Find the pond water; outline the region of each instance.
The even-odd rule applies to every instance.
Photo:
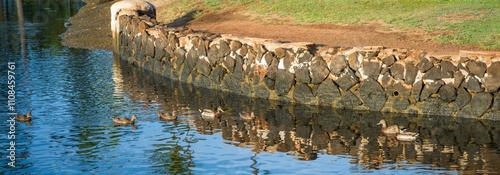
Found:
[[[7,78],[8,62],[15,62],[16,99],[14,112],[25,113],[31,111],[34,117],[31,123],[17,122],[15,126],[15,140],[7,138],[11,130],[7,106],[2,104],[2,119],[0,145],[0,174],[261,174],[497,174],[500,169],[500,122],[433,116],[402,115],[338,110],[323,107],[296,105],[280,102],[249,98],[200,88],[165,79],[157,75],[137,69],[114,58],[112,53],[108,51],[67,48],[61,45],[59,35],[65,30],[64,22],[84,4],[78,1],[24,1],[24,20],[20,26],[15,2],[2,0],[0,10],[0,71],[2,75],[1,102],[7,104],[8,95]],[[404,142],[383,134],[378,122],[383,118],[391,125],[399,125],[419,134],[416,141]],[[203,119],[198,109],[214,109],[220,105],[225,111],[220,119]],[[119,126],[114,124],[111,118],[115,116],[128,117],[136,114],[139,118],[135,125]],[[164,121],[158,119],[157,112],[170,112],[175,110],[180,112],[178,121]],[[15,167],[10,167],[9,150],[11,141],[15,141]],[[256,120],[244,120],[238,117],[241,111],[255,112]]]

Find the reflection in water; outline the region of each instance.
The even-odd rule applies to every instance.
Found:
[[[33,110],[34,119],[30,125],[23,123],[16,123],[16,168],[7,167],[6,148],[9,143],[0,138],[0,174],[170,174],[332,174],[365,173],[398,174],[399,169],[408,174],[425,173],[497,173],[500,166],[499,149],[500,134],[498,121],[479,121],[467,119],[384,114],[367,112],[340,111],[329,108],[287,104],[282,102],[246,98],[241,96],[197,88],[144,72],[112,59],[112,53],[104,51],[91,51],[62,47],[58,35],[64,31],[63,22],[82,5],[77,1],[58,1],[24,0],[23,4],[27,56],[23,59],[22,42],[14,1],[0,1],[0,47],[1,66],[8,61],[16,61],[16,112],[23,113]],[[382,134],[380,125],[375,125],[382,119],[386,119],[389,125],[399,125],[420,134],[415,142],[403,142]],[[110,118],[117,116],[128,116],[137,115],[140,120],[133,126],[115,126]],[[221,118],[203,119],[197,109],[216,109],[220,105],[225,111]],[[163,121],[158,118],[157,112],[168,112],[176,110],[180,112],[178,121]],[[244,111],[254,113],[255,119],[242,119],[238,114]],[[0,127],[0,133],[8,133],[9,127]],[[2,101],[6,99],[4,87],[0,96]],[[0,69],[0,74],[6,75],[6,69]]]
[[[27,51],[26,38],[26,34],[24,20],[24,15],[23,11],[22,0],[16,0],[16,4],[18,17],[19,33],[22,52],[22,58],[26,58],[27,56]]]
[[[253,169],[252,173],[254,174],[258,174],[259,173],[259,169],[255,167],[257,166],[254,166],[258,163],[256,159],[254,158],[258,155],[256,154],[255,154],[249,158],[252,160],[253,163],[249,166]]]
[[[190,150],[190,141],[188,140],[190,135],[189,131],[190,131],[189,127],[183,127],[185,128],[177,127],[166,127],[164,132],[169,132],[173,135],[169,138],[164,140],[162,139],[164,143],[154,145],[156,148],[153,155],[150,159],[156,162],[152,167],[158,168],[154,173],[169,174],[190,173],[190,168],[194,165],[192,162],[192,150]],[[187,145],[183,146],[180,142],[187,142]]]
[[[499,121],[480,121],[468,119],[433,116],[421,116],[402,114],[383,114],[376,112],[366,112],[337,110],[329,108],[286,104],[281,102],[269,101],[258,99],[250,99],[240,96],[196,88],[178,82],[166,80],[160,77],[140,71],[116,60],[114,65],[122,65],[122,77],[128,77],[128,81],[123,81],[123,91],[130,93],[133,99],[144,101],[156,101],[161,109],[170,111],[181,110],[180,105],[190,107],[179,116],[181,121],[189,124],[202,134],[210,134],[219,133],[227,144],[250,149],[256,154],[250,157],[253,163],[248,166],[254,169],[253,173],[259,172],[258,161],[254,158],[263,152],[283,152],[300,160],[315,160],[325,155],[349,155],[354,157],[349,163],[360,165],[358,172],[382,169],[400,169],[410,170],[414,169],[429,170],[456,170],[466,173],[494,173],[499,172],[500,162],[499,148],[500,134]],[[376,124],[382,119],[386,119],[389,125],[398,125],[408,131],[415,132],[420,134],[415,141],[399,141],[393,136],[387,136],[382,133],[381,126]],[[216,106],[223,106],[225,112],[221,119],[206,120],[193,110],[200,108],[212,108]],[[253,111],[257,119],[245,120],[239,117],[240,111]]]

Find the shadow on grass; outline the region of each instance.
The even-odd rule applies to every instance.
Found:
[[[167,24],[168,27],[179,27],[186,26],[190,21],[194,20],[194,17],[201,12],[203,12],[200,10],[194,10],[190,12],[173,21],[173,22]]]

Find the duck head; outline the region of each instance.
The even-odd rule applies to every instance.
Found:
[[[377,125],[382,125],[382,126],[384,129],[387,125],[385,120],[383,119],[381,119],[378,124],[377,122]]]
[[[131,121],[133,121],[138,120],[136,115],[134,115],[131,117]]]

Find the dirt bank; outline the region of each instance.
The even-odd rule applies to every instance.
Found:
[[[84,0],[87,4],[79,10],[77,14],[69,19],[71,26],[62,36],[62,44],[71,47],[91,49],[99,49],[112,50],[112,38],[110,28],[110,12],[109,8],[115,2],[110,2],[107,0]]]
[[[257,14],[253,14],[245,10],[245,6],[240,6],[207,13],[200,17],[191,21],[188,19],[176,21],[195,30],[202,30],[217,33],[227,33],[244,36],[296,42],[310,42],[318,44],[320,46],[341,46],[345,47],[364,46],[383,46],[397,48],[408,48],[424,50],[431,53],[440,54],[452,54],[457,53],[461,50],[473,50],[477,51],[484,50],[475,46],[471,46],[444,44],[435,42],[431,39],[437,34],[418,32],[384,31],[384,24],[379,22],[373,22],[367,25],[348,26],[344,25],[326,24],[291,24],[287,19],[272,19],[260,16],[256,18]],[[115,2],[108,2],[108,0],[85,0],[88,4],[81,9],[78,14],[70,19],[72,25],[69,29],[63,36],[63,44],[72,47],[95,49],[111,49],[110,18],[110,14],[109,7]],[[163,22],[171,22],[161,20],[167,18],[161,15],[163,11],[167,11],[169,1],[150,0],[157,8],[158,20]]]

